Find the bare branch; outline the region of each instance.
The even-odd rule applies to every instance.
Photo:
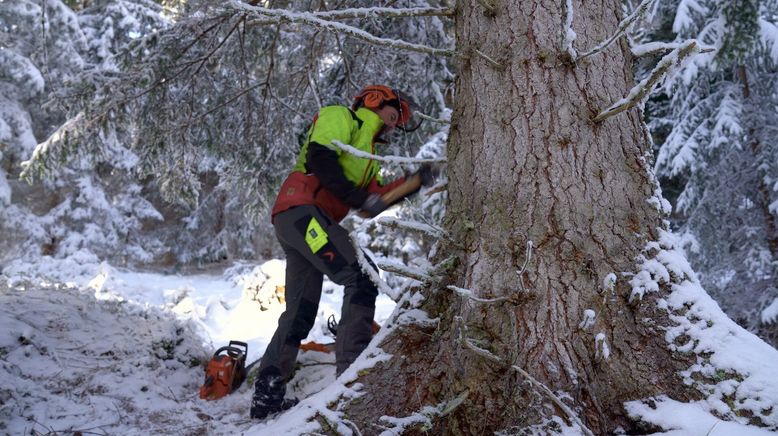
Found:
[[[649,6],[655,0],[643,0],[634,12],[620,22],[616,32],[607,39],[587,52],[579,56],[576,60],[581,60],[585,58],[601,52],[613,43],[617,39],[639,18],[647,11]]]
[[[474,52],[484,59],[494,68],[498,70],[504,70],[506,66],[502,64],[493,59],[481,51],[475,48]]]
[[[688,40],[670,53],[663,57],[648,77],[632,88],[627,96],[604,110],[593,119],[594,122],[600,122],[619,113],[630,109],[635,106],[647,96],[658,82],[666,77],[669,72],[673,69],[673,66],[679,64],[692,55],[702,51],[698,45],[697,40]]]
[[[273,18],[275,22],[286,22],[313,26],[339,33],[374,44],[399,49],[441,56],[452,56],[456,53],[452,50],[435,48],[419,44],[410,43],[405,41],[378,37],[358,28],[341,23],[320,18],[315,13],[301,12],[296,12],[252,6],[237,0],[230,0],[227,5],[237,10],[256,15],[261,19]]]

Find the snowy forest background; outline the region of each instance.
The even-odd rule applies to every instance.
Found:
[[[10,283],[41,277],[58,282],[81,271],[89,275],[103,260],[112,266],[169,273],[282,258],[269,222],[268,209],[299,148],[300,138],[319,106],[346,103],[365,84],[386,83],[412,94],[430,120],[412,135],[395,134],[383,154],[429,157],[444,156],[455,69],[449,51],[454,44],[449,1],[405,0],[388,4],[427,11],[426,16],[395,18],[385,10],[329,16],[326,10],[377,6],[373,1],[262,1],[249,8],[237,1],[118,1],[0,0],[0,274]],[[684,239],[687,255],[706,289],[733,320],[778,347],[778,182],[778,26],[778,2],[771,0],[655,0],[627,35],[636,58],[635,81],[646,77],[671,44],[692,38],[717,50],[693,56],[655,89],[643,108],[654,142],[655,170],[673,210],[670,218],[673,229]],[[374,252],[412,266],[425,266],[429,247],[399,230],[348,218]],[[443,215],[443,194],[414,200],[397,214],[433,224]],[[384,39],[370,42],[337,26],[341,21]],[[387,165],[387,179],[413,167]],[[267,11],[318,11],[310,14],[256,12],[260,7]],[[623,11],[635,11],[638,3],[626,0]],[[437,53],[425,52],[422,46],[439,48]],[[419,45],[398,47],[399,40]]]
[[[298,20],[292,15],[235,14],[239,2],[167,1],[5,1],[0,3],[0,267],[4,276],[17,279],[41,276],[57,279],[59,272],[89,267],[104,260],[116,266],[170,270],[242,259],[269,259],[280,256],[267,213],[276,188],[298,150],[300,137],[319,106],[346,102],[366,83],[386,83],[407,90],[433,120],[411,135],[395,135],[384,154],[437,156],[444,153],[448,100],[456,97],[451,85],[454,72],[450,58],[374,44]],[[685,239],[687,253],[704,286],[734,320],[774,345],[778,344],[775,315],[778,304],[778,145],[774,139],[778,129],[777,24],[778,2],[767,0],[730,1],[656,0],[628,35],[633,47],[646,47],[655,42],[676,42],[693,38],[718,50],[696,56],[656,89],[645,105],[645,117],[655,142],[655,168],[665,196],[673,204],[672,225]],[[451,24],[444,14],[447,2],[406,1],[402,6],[435,10],[431,17],[388,19],[379,16],[327,17],[324,9],[375,6],[372,2],[337,2],[331,5],[272,1],[258,5],[275,9],[320,10],[320,20],[340,19],[387,40],[402,40],[444,49],[452,45]],[[420,248],[401,234],[377,229],[372,248],[405,261],[423,261]],[[635,73],[638,80],[648,74],[664,52],[642,49]],[[442,201],[402,210],[431,221],[442,215]],[[389,178],[408,168],[389,166]],[[625,12],[638,6],[627,0]]]

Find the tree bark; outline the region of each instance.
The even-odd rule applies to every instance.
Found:
[[[539,424],[551,413],[570,423],[570,418],[508,365],[517,365],[553,391],[570,397],[566,401],[595,435],[636,427],[623,413],[623,402],[669,392],[683,400],[693,393],[680,391],[677,371],[690,365],[684,356],[670,354],[660,327],[669,323],[652,301],[629,304],[630,287],[623,272],[635,272],[635,259],[663,225],[660,212],[648,202],[657,188],[649,167],[650,143],[640,112],[634,109],[597,124],[590,121],[601,109],[624,96],[633,85],[630,54],[624,42],[575,66],[562,52],[563,1],[534,0],[521,2],[500,2],[493,16],[477,2],[458,2],[456,18],[457,51],[465,55],[458,69],[455,104],[448,146],[449,194],[445,227],[452,239],[442,243],[440,258],[455,254],[460,262],[444,282],[425,290],[424,310],[439,320],[435,327],[405,326],[387,339],[381,347],[394,357],[360,379],[367,393],[359,404],[349,406],[347,414],[369,435],[381,415],[404,416],[467,394],[465,401],[452,412],[434,421],[435,434],[478,434]],[[577,48],[590,48],[606,38],[619,24],[621,4],[618,0],[573,2]],[[505,363],[492,362],[461,346],[459,318],[466,327],[466,334]],[[472,290],[478,298],[510,297],[510,301],[484,305],[445,289],[448,284]],[[535,248],[525,275],[518,276],[529,240]],[[580,328],[586,309],[597,313],[592,327]],[[615,289],[605,289],[604,282],[609,273],[617,277]],[[608,350],[595,338],[602,333]]]

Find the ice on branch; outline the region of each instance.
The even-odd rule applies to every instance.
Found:
[[[710,51],[710,48],[701,48],[697,41],[692,39],[682,43],[680,47],[675,49],[670,53],[663,57],[648,77],[632,88],[626,97],[616,102],[596,116],[593,120],[595,122],[600,122],[608,118],[630,109],[642,102],[650,93],[659,82],[663,80],[681,67],[683,63],[695,54]]]
[[[346,152],[355,156],[379,161],[388,163],[405,164],[438,163],[446,162],[446,158],[413,158],[397,156],[382,156],[376,155],[359,150],[350,145],[345,144],[334,139],[331,143]]]

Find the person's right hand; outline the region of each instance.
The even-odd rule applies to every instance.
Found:
[[[425,163],[421,165],[421,167],[412,175],[418,175],[421,179],[421,185],[425,187],[431,186],[434,182],[435,176],[430,165]]]

